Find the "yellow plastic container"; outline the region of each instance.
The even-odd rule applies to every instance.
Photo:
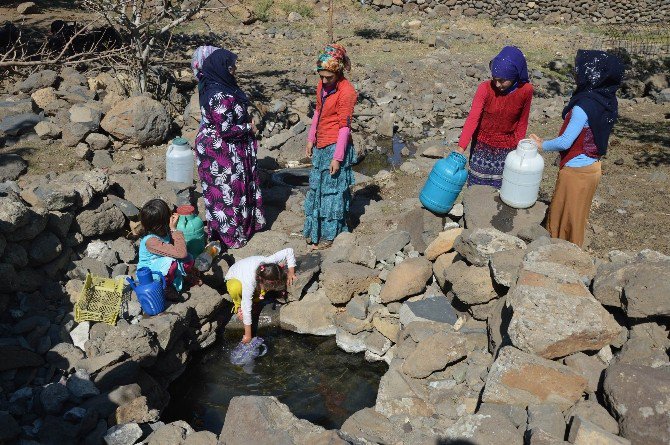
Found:
[[[104,322],[110,325],[115,325],[124,299],[131,297],[129,292],[123,292],[126,288],[125,284],[121,278],[116,280],[94,276],[88,273],[78,300],[75,306],[75,319],[77,322],[88,321],[95,321]]]

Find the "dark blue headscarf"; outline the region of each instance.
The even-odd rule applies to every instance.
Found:
[[[493,77],[514,81],[514,85],[506,92],[509,92],[521,84],[529,82],[527,63],[525,57],[520,49],[514,46],[505,46],[495,58],[491,60],[490,65],[491,72]]]
[[[201,81],[202,85],[199,96],[201,106],[208,106],[212,97],[219,93],[222,93],[233,96],[246,107],[249,103],[248,97],[239,87],[235,78],[230,72],[231,67],[236,65],[237,55],[225,49],[218,49],[206,58],[202,66],[202,77]]]
[[[577,105],[584,110],[588,117],[588,123],[593,133],[594,141],[600,155],[606,154],[609,137],[618,118],[618,104],[616,92],[623,81],[624,65],[616,55],[596,50],[578,50],[575,60],[575,74],[576,88],[569,102],[562,112],[564,118],[573,107]]]

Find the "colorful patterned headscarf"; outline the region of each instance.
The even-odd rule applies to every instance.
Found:
[[[202,67],[204,63],[205,59],[211,55],[215,51],[220,48],[212,46],[199,46],[193,54],[191,64],[194,76],[199,80],[202,74]]]
[[[338,44],[333,43],[326,46],[322,54],[318,58],[315,71],[326,70],[336,73],[341,73],[345,70],[349,71],[351,67],[350,59],[347,55],[344,47]]]

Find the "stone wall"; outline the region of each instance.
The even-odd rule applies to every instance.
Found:
[[[462,16],[537,21],[548,23],[588,22],[613,24],[618,23],[662,23],[670,20],[670,2],[666,0],[646,0],[638,1],[620,0],[610,1],[604,0],[588,1],[576,1],[563,0],[559,1],[541,0],[532,1],[520,0],[501,1],[469,0],[355,0],[376,9],[391,12],[423,12],[433,15],[447,15],[455,17]]]

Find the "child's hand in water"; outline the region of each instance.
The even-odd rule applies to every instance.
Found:
[[[248,344],[252,339],[251,335],[244,335],[242,338],[241,342],[245,344]]]

